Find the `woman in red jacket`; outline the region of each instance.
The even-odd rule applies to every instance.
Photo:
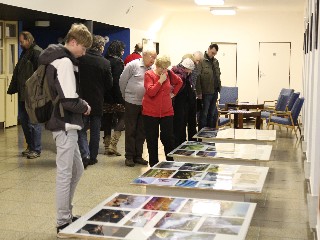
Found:
[[[158,148],[159,126],[160,124],[160,139],[164,146],[164,150],[166,155],[174,149],[173,122],[173,117],[174,113],[171,98],[177,94],[182,86],[182,80],[170,70],[166,70],[171,64],[169,56],[158,56],[155,63],[155,69],[146,72],[144,78],[144,84],[146,91],[142,103],[142,111],[146,136],[147,145],[149,154],[149,165],[151,167],[158,163]],[[166,157],[167,160],[173,160],[169,157]]]

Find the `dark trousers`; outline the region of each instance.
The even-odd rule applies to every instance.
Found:
[[[123,131],[125,124],[125,113],[123,112],[116,112],[112,113],[104,113],[102,119],[102,127],[104,131],[104,137],[109,135],[110,137],[112,129],[112,124],[114,117],[115,116],[116,116],[117,122],[114,128],[114,131]]]
[[[216,110],[216,105],[218,96],[218,92],[216,91],[215,93],[211,94],[203,94],[202,97],[202,109],[200,113],[200,119],[199,126],[199,130],[205,127],[215,128],[218,117],[215,108]]]
[[[187,139],[186,132],[186,127],[188,134],[188,140],[191,141],[195,139],[191,138],[197,133],[196,124],[197,126],[196,117],[196,95],[194,91],[190,88],[189,90],[181,92],[175,97],[174,106],[174,112],[173,123],[175,143],[175,147],[176,147],[183,143]]]
[[[21,124],[28,147],[29,150],[34,151],[41,153],[41,125],[39,124],[34,124],[30,123],[29,117],[25,108],[25,102],[23,101],[18,101],[18,106],[19,116]]]
[[[98,154],[100,137],[101,117],[102,116],[93,116],[89,115],[91,116],[83,116],[84,128],[79,131],[78,132],[78,142],[81,155],[82,158],[86,157],[90,157],[92,159],[96,159]],[[87,132],[88,129],[90,129],[90,142],[88,145]]]
[[[126,102],[125,103],[125,158],[128,159],[137,159],[142,158],[143,150],[143,146],[145,139],[145,133],[143,124],[142,111],[142,107],[141,105],[137,105]]]
[[[160,139],[164,147],[165,155],[171,152],[174,148],[173,124],[173,116],[171,116],[160,118],[147,116],[143,116],[146,135],[147,144],[149,155],[149,162],[150,168],[159,162],[158,153],[159,124],[160,126]],[[173,160],[170,156],[165,158],[169,161]]]

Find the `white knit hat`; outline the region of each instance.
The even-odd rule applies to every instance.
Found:
[[[194,70],[194,62],[189,58],[185,58],[187,59],[184,59],[181,63],[182,66],[188,69],[193,70]]]

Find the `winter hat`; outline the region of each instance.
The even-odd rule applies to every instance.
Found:
[[[194,70],[194,62],[189,58],[185,58],[187,59],[184,59],[181,63],[182,66],[188,69],[193,70]]]

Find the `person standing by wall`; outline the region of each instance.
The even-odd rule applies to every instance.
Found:
[[[83,116],[84,126],[78,133],[79,134],[79,138],[78,142],[84,167],[85,169],[88,165],[92,165],[98,162],[97,158],[99,146],[100,136],[101,119],[103,112],[104,95],[111,90],[112,84],[112,79],[110,62],[103,57],[102,55],[106,41],[105,38],[99,35],[93,36],[93,41],[92,45],[85,55],[79,58],[80,86],[80,95],[91,107],[91,111],[90,116]],[[87,132],[90,128],[90,142],[88,145]]]
[[[22,49],[23,50],[21,54],[17,64],[14,69],[12,80],[6,94],[13,94],[18,93],[18,106],[19,116],[22,127],[27,145],[27,149],[22,152],[22,155],[27,157],[28,159],[32,159],[40,157],[41,151],[41,124],[33,124],[31,123],[25,107],[25,83],[31,76],[38,67],[38,59],[42,49],[34,42],[34,38],[30,32],[24,31],[19,34],[19,42]]]
[[[120,77],[119,83],[121,92],[125,102],[125,165],[129,167],[134,167],[136,163],[139,164],[146,165],[149,163],[142,158],[143,150],[143,146],[145,139],[145,134],[142,117],[142,99],[144,95],[145,91],[144,84],[144,75],[147,70],[153,65],[156,58],[157,54],[155,49],[144,49],[141,59],[137,59],[130,62],[126,65],[123,72]]]
[[[216,118],[218,117],[215,113],[216,104],[221,87],[221,83],[220,76],[221,74],[218,60],[214,57],[218,51],[218,44],[211,44],[208,49],[204,54],[204,58],[199,64],[199,74],[197,79],[196,90],[198,98],[202,100],[202,109],[200,113],[199,124],[199,129],[205,127],[209,127],[214,128],[218,119]]]
[[[112,89],[105,94],[104,102],[104,114],[102,123],[104,131],[104,138],[105,154],[110,155],[114,154],[117,156],[121,156],[117,149],[117,145],[124,127],[125,103],[122,96],[119,85],[119,80],[120,76],[123,71],[124,67],[124,63],[122,57],[124,52],[125,44],[121,41],[116,40],[111,42],[107,50],[106,60],[110,61],[113,80],[113,85]],[[117,121],[114,130],[112,137],[111,138],[112,122],[115,116]]]
[[[51,118],[46,124],[46,128],[51,131],[57,148],[56,163],[57,168],[56,183],[57,232],[59,238],[59,232],[76,219],[73,215],[72,208],[72,203],[76,187],[81,177],[84,170],[78,144],[78,135],[77,130],[81,130],[84,127],[82,115],[90,115],[91,108],[87,102],[79,98],[78,87],[78,58],[85,55],[86,49],[91,47],[92,41],[92,35],[83,24],[73,24],[66,37],[65,45],[51,45],[43,52],[39,58],[39,63],[48,65],[47,67],[46,74],[53,99],[59,96],[59,101],[55,106]]]
[[[173,160],[166,155],[174,149],[173,120],[174,111],[172,104],[172,99],[179,91],[183,83],[180,77],[175,74],[174,72],[166,69],[171,65],[170,58],[165,55],[163,56],[158,56],[155,63],[155,70],[149,70],[145,73],[144,82],[145,89],[146,91],[142,103],[143,110],[142,111],[149,155],[149,166],[152,167],[159,162],[158,155],[158,149],[159,127],[160,125],[160,139],[164,146],[164,149],[167,160]]]
[[[124,63],[126,65],[130,62],[136,59],[138,59],[142,57],[141,55],[143,48],[141,43],[137,43],[135,46],[134,52],[131,54],[130,54],[125,58]]]

